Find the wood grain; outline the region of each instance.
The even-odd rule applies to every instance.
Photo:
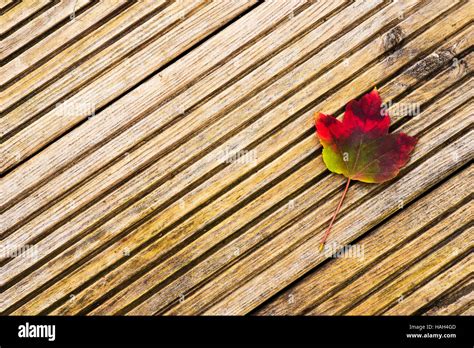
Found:
[[[441,202],[450,201],[453,207],[460,207],[457,214],[463,216],[459,212],[465,211],[464,202],[469,199],[472,189],[472,184],[469,179],[473,176],[474,167],[471,165],[460,173],[407,207],[400,203],[398,213],[391,219],[376,228],[369,234],[355,244],[363,246],[363,257],[339,258],[331,258],[313,271],[293,286],[286,290],[277,297],[254,312],[255,315],[294,315],[307,313],[318,304],[331,297],[372,268],[378,267],[379,262],[383,260],[395,250],[400,250],[410,241],[418,236],[422,236],[433,225],[433,221],[440,221],[454,213]],[[365,286],[370,287],[371,283]]]
[[[4,40],[0,50],[0,59],[3,63],[6,58],[26,44],[32,39],[28,33],[33,31],[37,36],[47,33],[47,31],[62,21],[69,19],[75,8],[80,9],[92,4],[89,0],[78,0],[76,6],[76,1],[70,0],[58,2],[58,3],[47,11],[41,16],[33,20],[6,38]],[[0,68],[2,78],[1,83],[3,84],[11,79],[25,67],[32,64],[44,55],[44,51],[48,46],[41,45],[35,52],[35,60],[31,60],[32,54],[27,54],[21,58],[16,58],[5,64]],[[62,35],[56,32],[52,37],[60,40],[57,36]],[[100,8],[96,8],[93,10],[103,10],[107,7],[103,6]],[[111,7],[112,3],[108,3],[107,9]]]
[[[210,3],[187,21],[182,23],[169,32],[167,39],[155,42],[148,46],[145,55],[136,55],[124,61],[106,75],[104,79],[94,81],[89,88],[82,90],[67,100],[70,105],[81,105],[87,103],[96,107],[96,100],[106,100],[112,91],[118,94],[126,89],[127,85],[136,83],[142,80],[146,71],[153,70],[171,60],[214,30],[227,20],[249,7],[252,2],[233,2],[229,5],[221,2]],[[2,156],[6,157],[2,164],[2,171],[9,168],[18,161],[15,157],[23,158],[34,152],[60,134],[63,129],[69,127],[90,116],[89,110],[79,107],[71,113],[62,111],[61,107],[52,110],[30,126],[6,141]],[[96,136],[104,137],[111,128],[115,130],[120,124],[117,119],[113,124],[109,123],[108,127],[101,127],[99,121],[108,121],[113,113],[118,118],[117,110],[121,110],[121,115],[129,122],[133,114],[144,108],[143,101],[158,98],[156,87],[160,87],[161,94],[169,93],[165,82],[171,78],[167,75],[157,75],[121,99],[121,103],[115,104],[104,113],[88,122],[86,128],[92,127],[96,129],[100,127],[101,131]],[[68,147],[74,146],[77,151],[67,151],[63,153],[62,163],[71,155],[75,156],[80,148],[79,144],[73,144],[70,132],[69,136],[63,137],[39,157],[43,157],[62,142],[67,142]],[[38,169],[27,170],[28,173],[35,172],[36,180],[41,179],[42,171],[48,168],[50,172],[56,163],[51,158],[49,162],[42,162],[43,166]],[[32,133],[36,134],[34,142],[26,144],[21,142],[21,138],[29,138]],[[191,63],[180,59],[181,67],[172,66],[175,73],[179,70],[181,76],[183,65]],[[111,90],[103,87],[114,83],[118,87]],[[93,138],[89,137],[89,147],[94,144]],[[201,54],[212,48],[207,47],[201,50]],[[80,128],[81,132],[73,132],[77,138],[77,133],[81,133],[86,129]],[[134,99],[140,96],[133,104],[128,99]],[[178,87],[177,80],[173,80],[174,87]],[[22,182],[19,187],[28,187]],[[118,76],[121,76],[120,82],[116,83]],[[213,23],[209,22],[209,18],[213,18]],[[126,70],[125,80],[122,77]],[[137,104],[141,104],[141,108],[137,108]]]
[[[416,290],[412,292],[408,299],[404,299],[400,301],[394,306],[384,313],[388,315],[406,315],[415,314],[413,309],[428,304],[444,293],[446,293],[453,285],[464,281],[470,274],[471,278],[474,270],[473,255],[470,254],[450,267],[445,271]],[[454,254],[460,251],[456,250],[455,249]],[[471,216],[473,212],[471,209]],[[471,295],[471,300],[473,299]]]
[[[16,26],[20,24],[20,23],[48,5],[49,1],[47,0],[34,0],[26,2],[22,2],[13,8],[9,11],[2,15],[2,27],[0,33],[0,37],[3,39],[9,31]]]
[[[148,208],[146,209],[150,209],[150,204],[155,205],[160,202],[156,201],[168,192],[165,191],[158,191],[158,194],[149,198],[149,203],[145,204],[140,204],[143,206]],[[130,244],[127,239],[126,239],[119,244],[123,244],[116,250],[122,250],[125,248],[132,250],[133,246],[133,245]],[[177,208],[173,211],[171,211],[169,216],[172,217],[176,215],[174,214],[180,214],[179,210],[180,210],[179,206],[181,205],[179,201],[178,203],[173,206]],[[106,231],[110,231],[110,228],[112,228],[116,229],[120,225],[116,221],[108,225],[110,227],[106,227],[102,230]],[[185,175],[178,177],[176,182],[182,181],[185,177],[190,175],[191,174],[184,173]],[[192,167],[194,168],[190,168],[190,170],[188,173],[196,172],[197,168],[200,168],[197,166]],[[143,234],[141,236],[140,234],[134,239],[139,241],[144,239]],[[211,183],[212,185],[210,186],[215,186],[216,181],[217,182],[221,182],[222,181],[217,178]],[[209,191],[208,186],[205,186],[198,192]],[[145,233],[149,233],[154,231],[152,229],[150,232],[150,227],[145,230]],[[167,219],[161,219],[165,216],[162,214],[158,217],[160,217],[161,221],[167,221]],[[76,251],[77,250],[80,250],[81,252],[86,248],[82,247],[77,247]],[[275,171],[275,169],[274,168],[270,168],[269,173],[271,169],[271,171],[276,173],[276,174],[280,171]],[[110,255],[114,255],[119,256],[120,252],[118,253],[113,253]],[[99,261],[103,263],[105,260],[102,257]],[[168,188],[164,186],[163,190],[168,190]],[[167,243],[165,239],[165,244],[170,245],[171,243]],[[314,142],[313,138],[310,142]],[[214,161],[214,158],[210,157],[210,158]],[[213,211],[212,207],[209,211]],[[156,249],[154,252],[155,256],[156,254]],[[274,142],[275,145],[279,142]],[[286,161],[281,162],[285,164]],[[157,171],[155,170],[154,169],[153,173]],[[107,237],[109,236],[107,235],[103,235]],[[128,243],[128,244],[123,245],[125,244],[123,243]],[[162,166],[159,168],[163,168],[163,166]],[[193,205],[198,203],[193,203]],[[201,165],[201,167],[205,167],[203,166]],[[193,199],[189,200],[193,201]],[[133,238],[131,241],[133,242]],[[134,268],[132,267],[132,269],[136,269]],[[239,140],[242,139],[241,137]],[[168,237],[167,239],[170,240]],[[199,174],[199,172],[196,173]],[[171,238],[173,238],[172,235]],[[182,230],[181,228],[180,231]]]
[[[172,309],[171,314],[182,314],[199,313],[207,310],[208,303],[216,297],[220,302],[205,313],[210,314],[214,313],[231,314],[245,313],[247,308],[260,304],[263,300],[263,295],[270,296],[278,289],[280,289],[304,271],[305,267],[314,267],[316,262],[321,262],[323,256],[317,251],[323,227],[314,231],[315,213],[310,213],[301,220],[292,224],[289,228],[265,244],[257,254],[249,256],[219,276],[210,281],[198,291]],[[435,178],[436,173],[443,175],[442,167],[448,167],[452,164],[451,151],[457,151],[466,161],[470,156],[465,152],[461,154],[458,150],[468,144],[467,135],[458,143],[453,143],[453,148],[446,148],[438,154],[441,158],[432,157],[421,165],[418,170],[414,169],[400,180],[388,187],[379,195],[359,205],[367,215],[372,210],[378,220],[394,211],[399,201],[409,201]],[[360,220],[354,220],[358,212],[352,211],[343,217],[334,225],[333,240],[342,245],[347,244],[352,239],[362,234],[363,230],[359,230],[357,224],[366,229],[375,224],[368,219]],[[316,216],[329,216],[336,202],[334,198],[318,208]],[[243,277],[250,274],[254,276],[241,287],[229,293],[227,287],[231,288],[240,282]],[[350,198],[355,199],[357,193],[363,194],[369,188],[361,185],[353,188]],[[300,236],[301,246],[294,241],[295,230],[311,232],[310,236]],[[414,183],[413,186],[407,187],[409,180],[417,180],[422,176],[428,181]],[[268,266],[264,271],[256,276],[259,264]],[[260,292],[249,291],[258,281]],[[275,259],[279,250],[283,253],[278,263]],[[396,198],[390,197],[389,193],[396,194]],[[339,186],[342,180],[338,179]],[[351,232],[355,234],[344,235]],[[406,186],[406,191],[401,188]]]
[[[387,1],[184,1],[43,1],[4,3],[1,17],[0,74],[0,171],[0,313],[8,315],[230,315],[472,315],[472,170],[473,60],[472,1],[425,0]],[[342,118],[345,104],[376,87],[389,108],[392,132],[403,131],[420,139],[409,163],[394,180],[378,186],[353,182],[329,239],[328,250],[318,251],[319,242],[344,186],[344,178],[326,170],[313,126],[314,112],[321,111]],[[364,256],[335,257],[352,244],[361,248]],[[33,257],[8,252],[24,248],[34,249]]]
[[[162,13],[158,13],[158,22],[144,22],[147,17],[163,7],[164,1],[152,2],[145,1],[137,3],[119,14],[85,37],[77,41],[57,55],[54,60],[50,60],[38,67],[28,75],[28,79],[22,78],[5,90],[4,110],[8,109],[20,100],[25,100],[20,106],[7,113],[2,121],[5,133],[9,134],[26,122],[35,119],[34,115],[40,112],[51,105],[57,104],[64,101],[64,96],[71,96],[71,92],[82,86],[94,76],[117,63],[118,59],[123,58],[137,46],[140,40],[135,41],[123,39],[101,50],[104,46],[114,38],[136,27],[132,33],[142,40],[151,23],[155,23],[157,33],[175,20],[179,14],[173,13],[173,7]],[[143,22],[142,26],[136,26]]]

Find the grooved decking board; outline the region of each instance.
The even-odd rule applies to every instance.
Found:
[[[406,270],[413,261],[422,257],[427,251],[432,249],[436,250],[436,246],[442,243],[451,236],[455,235],[457,231],[463,228],[469,221],[468,215],[472,212],[472,204],[462,208],[446,218],[443,222],[435,226],[424,233],[420,237],[415,239],[402,248],[385,259],[372,269],[352,283],[347,285],[344,289],[327,301],[312,309],[311,313],[318,314],[327,314],[343,312],[349,312],[348,307],[354,305],[355,299],[361,298],[365,295],[364,290],[374,296],[374,293],[379,286],[378,282],[380,278],[386,280],[387,274],[389,269],[391,278],[392,276]],[[403,290],[397,290],[396,300],[403,302],[405,294]],[[449,258],[439,258],[435,260],[438,266],[442,266],[445,262],[449,262]],[[363,314],[368,314],[372,311],[376,312],[379,308],[375,306],[367,312],[367,307],[364,308]],[[451,249],[453,258],[460,250],[457,249]],[[398,276],[393,282],[401,285],[402,283]],[[466,267],[462,272],[469,272]],[[468,231],[464,231],[463,236],[467,234]],[[367,283],[367,279],[370,279],[370,284]],[[392,296],[390,300],[395,301]],[[422,272],[420,276],[425,276]]]
[[[465,205],[471,193],[473,184],[469,180],[473,174],[474,167],[471,165],[456,176],[450,179],[423,197],[407,207],[400,205],[400,212],[393,218],[384,223],[357,243],[364,246],[364,259],[356,258],[342,258],[328,259],[324,265],[316,270],[260,308],[253,314],[258,315],[294,315],[306,313],[318,304],[329,298],[349,285],[352,281],[372,268],[378,267],[378,263],[394,251],[407,249],[407,243],[417,236],[421,237],[432,228],[433,223],[442,233],[442,224],[456,212],[462,219],[466,209]],[[442,203],[449,200],[456,211],[452,211],[453,207],[447,207]],[[365,286],[372,286],[371,282]]]
[[[22,21],[29,19],[31,20],[33,15],[39,12],[43,9],[47,9],[49,4],[52,4],[52,2],[48,0],[33,0],[27,2],[23,1],[19,4],[6,13],[2,15],[2,26],[0,29],[0,37],[2,38],[6,37],[9,32],[16,27],[20,27]]]
[[[0,254],[0,312],[4,314],[127,314],[242,314],[265,315],[376,314],[470,315],[472,307],[472,176],[473,57],[473,1],[275,1],[67,1],[52,3],[37,1],[12,5],[1,15],[0,118],[0,241],[2,248],[34,247],[34,257]],[[353,182],[328,242],[342,246],[353,242],[364,247],[364,258],[332,258],[317,248],[344,186],[344,178],[326,170],[312,124],[316,110],[342,117],[345,103],[371,90],[376,85],[384,101],[390,101],[391,131],[403,131],[420,139],[410,161],[397,178],[380,186]],[[402,105],[418,105],[421,113],[411,116]],[[247,159],[227,161],[225,155],[236,151]]]
[[[119,94],[142,80],[150,69],[155,70],[161,65],[165,64],[196,43],[251,5],[251,2],[233,2],[229,4],[222,2],[207,3],[199,12],[167,33],[163,40],[154,41],[141,55],[134,55],[129,59],[121,62],[117,67],[106,74],[104,79],[95,80],[90,87],[81,91],[68,99],[68,103],[74,105],[91,104],[98,108],[102,106],[100,102],[109,98],[111,93]],[[2,170],[6,170],[20,159],[31,154],[59,135],[64,128],[72,126],[91,115],[86,107],[77,107],[77,111],[64,113],[61,108],[57,107],[46,114],[33,124],[6,141],[3,154],[8,161],[2,163]],[[184,59],[169,67],[177,76],[171,78],[172,74],[156,75],[128,93],[125,97],[120,99],[120,103],[114,103],[107,111],[86,124],[86,128],[100,128],[99,136],[104,137],[108,130],[120,128],[120,124],[116,119],[114,123],[109,122],[107,127],[94,124],[110,120],[110,113],[114,114],[118,119],[117,110],[121,111],[122,118],[126,118],[129,124],[133,119],[130,115],[146,107],[143,103],[151,98],[157,102],[159,90],[161,95],[169,93],[168,85],[172,83],[175,89],[180,79],[185,80],[190,74],[183,74],[183,69],[191,64],[190,59]],[[77,154],[81,147],[71,141],[71,136],[82,132],[80,128],[76,128],[76,132],[72,132],[53,144],[57,146],[63,141],[68,141],[67,144],[76,148],[74,152],[66,151],[67,157]],[[33,131],[36,139],[34,143],[26,144],[20,140],[31,136]],[[201,46],[200,52],[201,56],[207,53],[214,48]],[[119,82],[115,88],[104,88],[113,84]],[[198,55],[195,51],[193,57],[195,62]],[[89,139],[89,147],[95,143]],[[43,166],[50,168],[48,164],[43,162]],[[41,172],[36,171],[37,175],[41,177]],[[216,55],[221,52],[214,50]],[[124,77],[124,70],[127,72]],[[61,162],[65,161],[64,157]]]
[[[314,160],[305,166],[298,172],[273,187],[271,191],[261,196],[247,208],[242,210],[208,231],[200,240],[197,247],[194,243],[180,251],[177,255],[181,258],[181,262],[176,262],[179,258],[174,257],[159,265],[150,275],[156,273],[160,278],[148,281],[151,286],[160,280],[169,272],[165,266],[169,265],[180,264],[189,260],[193,253],[202,252],[203,248],[208,248],[213,245],[220,236],[227,231],[237,230],[249,220],[254,218],[273,204],[276,197],[285,196],[295,190],[294,183],[304,183],[304,180],[311,180],[317,173],[317,169],[320,163],[318,158],[318,162]],[[242,197],[246,190],[255,187],[255,182],[261,181],[260,177],[256,177],[243,183],[231,191],[227,194],[222,196],[222,200],[211,203],[205,211],[197,216],[193,221],[200,221],[207,222],[211,219],[213,214],[219,206],[228,205],[233,205],[239,202],[238,197]],[[295,157],[296,151],[292,151],[282,156],[282,161],[276,162],[274,166],[268,166],[259,173],[262,178],[263,175],[272,176],[277,176],[281,171],[276,165],[283,163],[287,165],[291,165],[291,158]],[[149,248],[145,253],[141,253],[140,256],[145,259],[158,257],[157,250],[160,244],[164,247],[173,244],[169,242],[159,241],[154,246]],[[178,228],[170,233],[175,233],[182,232],[185,228],[191,232],[197,229],[196,222],[182,225]],[[308,138],[304,145],[303,150],[308,154],[314,149],[314,143],[312,138]],[[129,270],[122,268],[113,273],[122,277],[126,274],[137,270],[131,265],[129,265]],[[178,205],[173,214],[178,214]],[[106,284],[109,285],[113,282],[109,279]],[[140,286],[140,291],[144,291],[143,286]],[[232,226],[232,230],[227,228]],[[216,262],[215,265],[220,264]],[[144,279],[143,282],[148,280]]]
[[[34,41],[35,37],[27,34],[33,32],[40,37],[46,34],[46,40],[51,40],[48,35],[58,23],[70,20],[75,8],[79,10],[93,6],[95,11],[93,2],[86,0],[79,0],[76,6],[75,1],[68,0],[68,1],[59,2],[41,16],[36,18],[9,36],[4,39],[0,51],[0,58],[2,62],[1,72],[2,84],[10,80],[23,69],[28,65],[35,63],[27,57],[32,54],[25,54],[24,56],[12,59],[8,59],[13,54],[29,43]],[[40,48],[39,46],[33,59],[38,59],[43,51],[44,43],[43,41]],[[62,34],[52,32],[53,38]],[[99,11],[106,9],[103,6]]]
[[[398,300],[396,305],[386,311],[386,314],[401,315],[406,315],[413,314],[413,308],[417,308],[421,305],[428,304],[452,287],[465,280],[470,276],[472,277],[472,273],[474,270],[473,255],[471,254],[460,260],[451,267],[434,278],[420,288],[416,289],[406,300],[402,299]],[[459,253],[459,250],[454,249],[453,254]],[[470,232],[467,229],[465,233]]]
[[[450,291],[446,291],[434,301],[429,304],[427,310],[422,313],[425,315],[458,315],[467,313],[474,303],[472,296],[473,286],[474,288],[474,282],[471,275],[469,282],[461,282],[455,285]],[[429,286],[425,286],[424,289],[428,290]],[[446,283],[444,283],[450,285],[452,284]]]
[[[141,37],[148,26],[154,23],[157,28],[155,33],[160,33],[160,29],[164,29],[171,22],[176,19],[177,13],[173,17],[172,7],[167,11],[160,12],[165,4],[164,0],[151,3],[145,2],[137,3],[121,13],[85,37],[59,53],[54,60],[50,60],[45,64],[40,66],[29,74],[29,78],[20,80],[7,89],[8,101],[4,109],[10,109],[20,100],[28,99],[18,107],[6,114],[4,121],[6,135],[11,136],[12,132],[18,131],[27,122],[31,122],[39,116],[35,115],[48,107],[48,103],[53,105],[65,101],[61,97],[70,96],[72,90],[76,90],[93,76],[99,74],[117,63],[117,58],[129,54],[141,41],[134,45],[130,39],[116,42],[115,39],[132,30],[136,36]],[[158,12],[157,21],[145,22],[145,20]],[[117,47],[119,43],[123,44],[121,51]],[[104,64],[98,63],[101,58]],[[111,41],[113,45],[106,45]],[[164,15],[168,20],[163,20]]]

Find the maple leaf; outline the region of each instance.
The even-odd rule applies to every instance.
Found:
[[[328,229],[321,243],[321,248],[323,247],[349,186],[351,180],[356,180],[368,183],[381,183],[394,178],[408,161],[410,154],[415,146],[417,139],[402,133],[389,134],[390,118],[388,114],[382,107],[382,101],[376,88],[372,92],[365,94],[359,101],[353,100],[347,104],[342,122],[332,116],[321,113],[316,113],[315,122],[318,137],[323,147],[322,153],[324,162],[329,170],[335,173],[344,175],[348,180],[344,192]]]

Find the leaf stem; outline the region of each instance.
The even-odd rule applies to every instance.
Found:
[[[329,226],[322,239],[320,246],[320,251],[322,251],[329,235],[334,222],[337,215],[342,205],[344,199],[348,190],[351,179],[349,178],[348,178],[344,191],[337,207],[334,213],[331,221]]]

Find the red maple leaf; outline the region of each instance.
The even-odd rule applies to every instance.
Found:
[[[343,174],[348,180],[341,199],[321,243],[322,248],[330,232],[332,225],[341,206],[349,186],[351,180],[356,180],[368,183],[382,183],[395,177],[403,166],[408,162],[410,154],[415,146],[417,139],[402,133],[389,134],[390,117],[382,107],[382,102],[377,89],[364,95],[359,101],[353,100],[347,104],[342,122],[334,117],[320,113],[316,113],[315,122],[318,137],[323,147],[323,159],[328,169],[334,173]]]

